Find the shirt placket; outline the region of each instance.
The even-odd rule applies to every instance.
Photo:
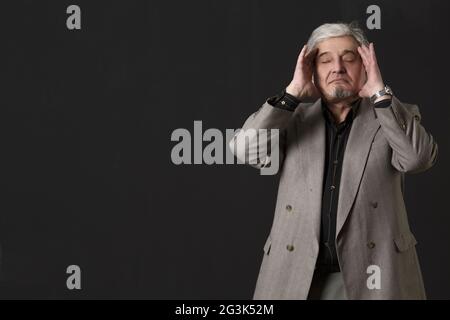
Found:
[[[332,211],[336,195],[336,181],[337,167],[339,163],[339,155],[342,139],[342,134],[343,130],[339,130],[334,126],[331,127],[332,131],[330,139],[330,153],[332,161],[332,169],[331,184],[329,192],[330,192],[330,199],[327,217],[328,223],[327,238],[325,244],[328,250],[330,258],[330,264],[333,265],[334,263],[334,258],[333,251],[330,246],[334,246],[334,239],[332,239],[332,231],[331,229],[333,225],[332,222]]]

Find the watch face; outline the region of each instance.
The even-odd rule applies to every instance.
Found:
[[[392,95],[393,93],[391,88],[386,85],[385,88],[385,92]]]

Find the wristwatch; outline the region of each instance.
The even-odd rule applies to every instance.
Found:
[[[370,98],[371,102],[374,103],[374,101],[378,98],[382,96],[387,95],[393,96],[393,92],[391,88],[389,86],[385,85],[385,87],[381,90],[377,92],[373,95]]]

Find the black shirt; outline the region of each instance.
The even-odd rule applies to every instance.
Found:
[[[357,113],[361,99],[357,99],[352,105],[352,109],[348,113],[344,121],[337,125],[331,112],[322,99],[322,110],[325,121],[326,140],[325,145],[325,156],[323,185],[321,215],[321,227],[319,249],[319,253],[316,264],[316,268],[323,272],[335,272],[340,271],[335,242],[336,232],[337,211],[342,165],[347,142],[353,121]],[[267,100],[272,106],[290,111],[294,111],[300,102],[297,98],[283,91],[281,94],[272,97]],[[387,99],[375,103],[374,108],[388,108],[391,104],[391,100]]]
[[[352,104],[353,105],[343,122],[337,124],[331,112],[322,100],[322,110],[325,120],[326,135],[324,173],[322,198],[321,221],[321,227],[319,249],[319,253],[316,266],[319,270],[327,272],[336,272],[340,271],[335,244],[337,212],[340,184],[342,165],[347,142],[351,127],[359,106],[360,98]]]

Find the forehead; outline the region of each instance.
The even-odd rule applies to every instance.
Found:
[[[358,43],[353,37],[349,36],[344,36],[342,37],[335,37],[327,39],[322,41],[317,44],[318,54],[329,52],[336,52],[338,53],[350,50],[351,51],[357,51]]]

